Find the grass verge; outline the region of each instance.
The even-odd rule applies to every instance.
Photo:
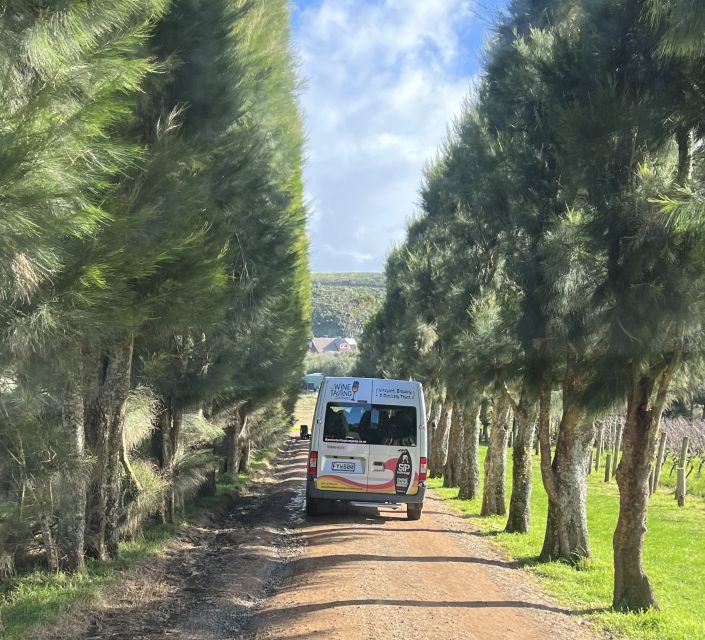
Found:
[[[503,533],[506,517],[480,518],[481,499],[467,501],[457,500],[457,489],[443,489],[441,479],[432,479],[428,485],[454,508],[469,517],[478,528],[511,557],[521,562],[542,589],[562,603],[576,610],[600,631],[618,637],[654,640],[692,640],[705,637],[705,613],[701,607],[705,594],[705,500],[689,495],[686,507],[678,508],[670,490],[662,488],[652,497],[649,509],[644,553],[646,570],[652,582],[661,610],[638,615],[617,613],[610,609],[613,581],[612,554],[612,536],[618,516],[618,492],[614,478],[607,484],[603,483],[604,471],[593,472],[589,479],[588,504],[588,522],[593,558],[576,569],[563,563],[538,563],[537,558],[542,545],[547,511],[547,498],[542,485],[538,461],[535,457],[531,505],[532,521],[531,531],[528,535]],[[509,451],[507,474],[507,499],[511,488],[511,451]],[[481,453],[481,464],[487,450],[483,447]]]
[[[0,637],[4,640],[19,640],[31,631],[55,624],[59,616],[75,603],[80,601],[89,603],[99,597],[104,590],[118,581],[124,571],[134,566],[137,562],[162,552],[183,526],[207,513],[226,505],[230,495],[243,489],[256,472],[266,466],[276,453],[276,446],[256,452],[251,462],[249,473],[223,477],[217,482],[215,494],[201,496],[189,504],[181,524],[156,526],[147,530],[137,539],[120,543],[121,558],[117,561],[107,562],[88,561],[86,574],[81,576],[62,574],[53,575],[41,570],[25,573],[12,580],[0,585]]]

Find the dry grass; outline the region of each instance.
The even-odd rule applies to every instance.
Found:
[[[313,415],[317,397],[317,393],[306,393],[299,396],[294,414],[294,424],[292,428],[292,433],[299,434],[299,428],[301,424],[308,424],[310,429],[313,423]]]

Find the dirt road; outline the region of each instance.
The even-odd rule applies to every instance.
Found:
[[[173,638],[208,640],[231,638],[338,639],[483,638],[541,639],[549,637],[576,640],[593,637],[574,616],[538,593],[522,572],[500,556],[466,521],[431,496],[420,521],[407,521],[403,513],[345,508],[315,519],[302,516],[306,445],[292,439],[282,449],[269,479],[258,485],[257,492],[239,498],[232,507],[199,526],[190,527],[163,557],[130,571],[123,582],[95,609],[73,612],[54,632],[36,637],[134,640]]]

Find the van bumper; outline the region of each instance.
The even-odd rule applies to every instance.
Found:
[[[418,491],[415,495],[391,494],[364,492],[320,490],[315,487],[315,478],[307,477],[306,494],[308,498],[360,502],[368,502],[378,504],[396,504],[405,503],[418,504],[423,503],[425,495],[426,489],[425,483],[420,483]]]

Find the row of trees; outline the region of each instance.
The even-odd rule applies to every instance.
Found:
[[[642,560],[650,477],[661,416],[676,376],[697,377],[701,360],[705,254],[703,241],[703,147],[705,104],[702,95],[704,14],[693,0],[512,0],[486,50],[483,75],[434,162],[427,169],[421,193],[421,211],[409,227],[405,243],[390,254],[387,264],[387,296],[383,307],[367,325],[360,351],[360,373],[418,378],[425,383],[430,399],[431,471],[468,498],[478,495],[478,421],[490,425],[482,514],[505,514],[504,476],[507,441],[513,424],[513,480],[506,530],[525,533],[530,528],[531,455],[537,436],[543,482],[549,505],[542,559],[575,562],[591,556],[586,514],[587,471],[595,435],[593,419],[607,413],[624,412],[623,453],[617,473],[621,507],[614,537],[614,609],[641,610],[657,606]],[[557,429],[552,433],[551,412],[556,414]]]
[[[266,437],[265,426],[284,422],[296,391],[310,325],[310,294],[301,171],[302,129],[296,98],[298,82],[289,42],[289,10],[286,0],[56,0],[12,0],[0,10],[0,574],[8,575],[36,537],[42,541],[50,568],[82,572],[85,556],[117,558],[120,539],[137,531],[145,519],[156,515],[173,522],[187,497],[211,474],[219,456],[223,472],[234,474],[246,466],[251,442]]]

